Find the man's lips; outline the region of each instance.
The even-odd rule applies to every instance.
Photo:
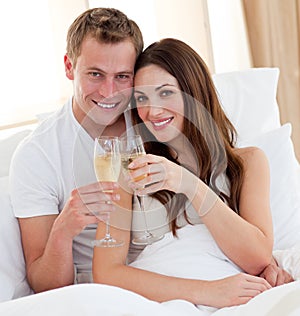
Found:
[[[119,104],[119,102],[112,103],[100,102],[92,101],[99,107],[105,109],[112,109],[118,106]]]

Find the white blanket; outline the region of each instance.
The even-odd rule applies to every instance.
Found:
[[[300,315],[300,281],[296,281],[264,292],[253,299],[244,305],[236,306],[228,308],[223,308],[216,311],[204,310],[199,309],[189,302],[181,300],[174,300],[162,303],[154,302],[132,292],[111,286],[96,284],[83,284],[70,286],[5,302],[0,303],[0,315],[11,316],[67,316],[65,315],[80,316],[86,315],[93,316],[185,316],[251,316],[255,315],[262,316],[296,316]]]
[[[276,250],[272,253],[274,257],[278,263],[278,265],[284,269],[291,274],[294,280],[300,280],[300,244],[298,244],[293,247],[289,249],[281,250]]]
[[[262,293],[244,305],[227,308],[223,308],[218,310],[202,306],[197,307],[185,300],[174,300],[162,303],[158,303],[147,299],[135,293],[116,287],[97,284],[84,284],[70,286],[6,302],[0,303],[0,315],[11,316],[21,315],[26,316],[45,316],[49,315],[62,316],[68,315],[77,316],[87,315],[92,316],[146,316],[150,315],[163,316],[228,316],[251,316],[256,315],[263,316],[300,315],[300,280],[292,283],[277,287]],[[203,224],[195,226],[187,226],[179,231],[179,239],[173,238],[172,234],[167,234],[164,239],[146,248],[132,265],[141,268],[145,268],[165,274],[192,278],[213,279],[239,273],[240,269],[231,262],[218,248]],[[289,264],[290,271],[299,272],[299,252],[296,248],[291,252],[276,251],[276,259],[282,264]]]
[[[131,265],[132,266],[151,271],[167,275],[188,278],[208,280],[217,279],[236,274],[243,271],[226,257],[217,245],[212,236],[204,224],[197,225],[187,225],[177,231],[178,238],[174,237],[171,232],[167,233],[163,239],[151,245],[147,246]]]

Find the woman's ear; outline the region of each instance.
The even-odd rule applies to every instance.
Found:
[[[72,62],[68,56],[67,54],[65,55],[64,56],[65,72],[68,79],[72,80],[74,79],[73,70],[73,66]]]

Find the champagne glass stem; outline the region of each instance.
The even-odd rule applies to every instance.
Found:
[[[144,197],[142,194],[141,196],[137,195],[137,199],[138,199],[140,206],[142,214],[143,212],[143,217],[144,221],[145,229],[146,236],[151,236],[152,234],[150,233],[148,228],[146,215],[144,207]]]
[[[110,216],[108,212],[107,214],[107,218],[105,222],[106,226],[106,230],[105,237],[106,240],[111,240],[112,238],[110,234]]]

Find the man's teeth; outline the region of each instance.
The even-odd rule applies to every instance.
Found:
[[[111,104],[103,103],[97,103],[98,106],[104,108],[111,109],[109,108],[114,108],[116,105],[116,103]]]
[[[163,125],[166,124],[171,121],[171,118],[170,118],[168,119],[167,119],[163,121],[157,122],[153,122],[153,125],[158,127]]]

